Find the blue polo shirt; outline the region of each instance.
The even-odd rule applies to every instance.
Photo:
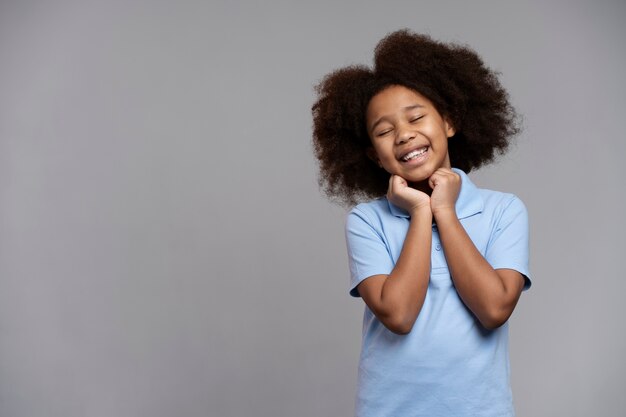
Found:
[[[363,338],[359,367],[356,410],[357,417],[408,416],[514,416],[509,377],[508,322],[493,331],[485,329],[460,299],[451,279],[436,225],[433,225],[430,281],[423,306],[410,333],[401,336],[388,330],[366,305],[363,320]],[[478,250],[495,269],[504,268],[517,270],[525,276],[525,290],[531,285],[528,267],[528,213],[521,200],[512,194],[477,188],[463,171],[453,168],[461,176],[462,184],[456,204],[457,216]],[[350,295],[358,297],[357,284],[374,275],[391,273],[399,256],[409,227],[410,215],[383,197],[357,206],[347,214],[345,229],[350,272]]]

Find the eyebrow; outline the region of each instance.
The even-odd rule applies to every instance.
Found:
[[[407,111],[413,110],[417,108],[422,108],[426,107],[420,104],[416,104],[410,106],[404,107],[404,110]],[[376,126],[383,121],[386,117],[387,116],[382,116],[374,122],[370,129],[370,131],[373,131]]]

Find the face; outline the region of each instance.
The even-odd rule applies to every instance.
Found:
[[[456,132],[449,122],[439,114],[430,100],[413,90],[402,86],[394,85],[386,88],[374,96],[368,104],[366,115],[367,130],[372,144],[367,155],[389,173],[399,175],[410,183],[417,184],[425,181],[440,167],[451,168],[448,153],[448,139]]]

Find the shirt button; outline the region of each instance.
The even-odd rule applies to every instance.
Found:
[[[439,244],[437,244],[435,248],[437,251],[441,251],[441,245]]]

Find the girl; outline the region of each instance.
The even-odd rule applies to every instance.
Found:
[[[493,160],[495,153],[503,153],[518,130],[516,114],[494,72],[485,67],[478,54],[466,47],[434,41],[430,37],[403,30],[386,36],[375,49],[374,67],[352,66],[329,73],[317,87],[318,98],[313,107],[315,153],[320,165],[320,185],[329,197],[349,205],[368,200],[352,208],[346,219],[346,237],[351,278],[349,294],[364,299],[365,308],[356,405],[356,416],[514,416],[509,379],[508,321],[523,290],[529,288],[527,210],[515,195],[477,188],[465,173]]]

